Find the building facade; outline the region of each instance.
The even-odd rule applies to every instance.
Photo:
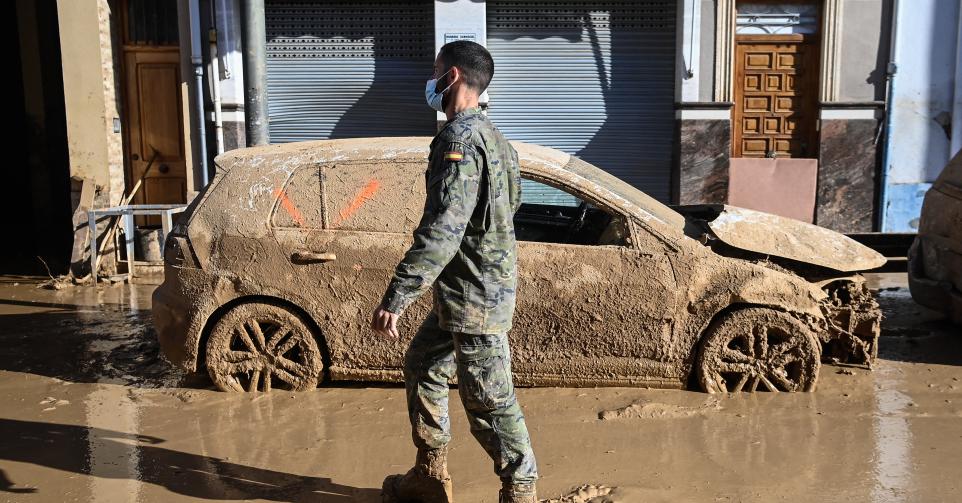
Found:
[[[923,196],[946,164],[962,147],[962,31],[959,27],[960,3],[953,0],[938,0],[916,1],[900,0],[894,3],[896,21],[893,32],[891,66],[891,84],[887,98],[889,105],[887,136],[884,141],[888,146],[880,173],[882,192],[880,196],[881,232],[917,232]]]
[[[803,158],[817,161],[813,223],[847,233],[912,231],[924,191],[962,141],[959,79],[962,38],[957,0],[370,0],[263,0],[267,117],[271,143],[346,137],[432,135],[443,118],[424,105],[423,87],[438,48],[449,40],[468,39],[486,45],[496,60],[496,75],[483,99],[488,114],[510,138],[551,146],[581,157],[669,204],[724,203],[728,201],[730,166],[745,158]],[[140,178],[145,181],[134,202],[187,202],[209,178],[216,154],[246,145],[243,8],[248,0],[44,0],[57,8],[70,177],[95,181],[100,205],[116,204]],[[17,0],[19,20],[35,3]]]
[[[699,27],[692,52],[703,56],[693,60],[694,76],[682,82],[678,107],[679,131],[679,199],[683,202],[725,202],[730,159],[744,157],[794,157],[818,160],[814,223],[847,233],[871,232],[876,228],[877,175],[882,150],[878,136],[884,117],[892,2],[883,0],[829,0],[814,2],[750,2],[720,0],[700,2],[702,11],[693,11],[691,24]]]
[[[885,0],[738,1],[734,0],[544,1],[528,0],[365,2],[319,2],[307,0],[266,0],[265,7],[271,142],[351,136],[430,134],[432,118],[421,102],[421,87],[434,53],[444,42],[465,37],[487,45],[497,63],[496,76],[487,93],[488,114],[510,138],[547,145],[572,153],[609,171],[666,203],[726,203],[729,159],[744,157],[799,157],[819,160],[814,223],[847,233],[877,230],[881,153],[879,131],[884,122],[893,2]],[[215,0],[227,19],[235,18],[239,0]]]

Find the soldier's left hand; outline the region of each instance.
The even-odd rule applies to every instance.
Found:
[[[381,305],[375,310],[372,316],[371,329],[380,335],[387,337],[399,338],[399,333],[396,326],[399,315],[386,310]]]

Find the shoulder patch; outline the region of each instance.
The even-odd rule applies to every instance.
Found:
[[[444,154],[444,160],[451,162],[460,162],[463,158],[463,153],[458,151],[445,151]]]

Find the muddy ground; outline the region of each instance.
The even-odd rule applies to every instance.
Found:
[[[54,291],[37,289],[33,281],[6,277],[0,285],[0,501],[110,501],[261,500],[268,501],[377,502],[383,475],[405,470],[413,458],[400,386],[336,385],[301,394],[244,395],[216,392],[208,379],[182,375],[160,358],[150,325],[150,285],[122,285]],[[902,274],[873,277],[886,316],[876,370],[823,365],[817,393],[710,396],[704,393],[623,388],[585,389],[544,388],[519,390],[540,463],[542,499],[571,494],[565,501],[619,502],[680,501],[842,501],[847,502],[956,501],[962,485],[962,333],[911,301]],[[494,502],[498,484],[488,460],[470,435],[457,398],[452,395],[452,474],[459,503]]]

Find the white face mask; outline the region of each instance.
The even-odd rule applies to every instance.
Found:
[[[443,112],[443,93],[449,89],[453,83],[453,82],[440,92],[436,89],[438,81],[450,72],[450,69],[438,78],[428,80],[426,83],[425,92],[426,101],[431,108],[439,112]]]

